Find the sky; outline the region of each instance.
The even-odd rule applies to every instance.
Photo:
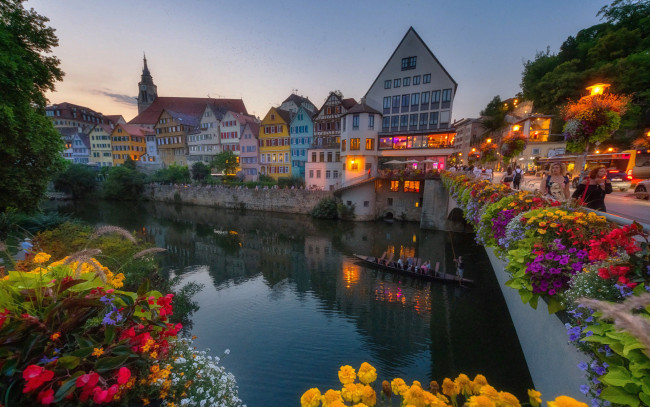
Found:
[[[277,106],[293,92],[308,98],[320,109],[330,91],[340,90],[344,96],[361,100],[411,25],[459,85],[453,104],[452,120],[475,117],[496,94],[505,100],[519,92],[523,63],[548,48],[555,53],[568,36],[600,22],[597,11],[610,2],[602,0],[414,0],[282,1],[154,0],[28,0],[26,6],[49,18],[60,42],[52,53],[60,59],[65,76],[55,92],[47,95],[51,103],[67,102],[82,105],[107,115],[122,114],[127,121],[137,115],[136,98],[145,54],[159,96],[242,98],[249,112],[263,118],[270,107]]]

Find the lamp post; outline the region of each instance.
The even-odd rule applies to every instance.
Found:
[[[582,97],[581,100],[589,98],[589,99],[597,97],[604,94],[607,89],[612,85],[604,83],[596,83],[596,84],[586,87],[586,90],[589,91],[588,95]],[[578,169],[579,171],[578,176],[585,168],[586,164],[586,160],[590,146],[587,140],[583,154],[579,156],[574,169]],[[600,151],[595,152],[598,154]],[[596,147],[597,145],[600,143],[596,143]]]

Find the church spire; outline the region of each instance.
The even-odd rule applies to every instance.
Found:
[[[146,55],[143,51],[143,68],[140,82],[138,85],[138,113],[140,113],[150,106],[153,103],[157,96],[157,88],[150,73],[147,63]]]

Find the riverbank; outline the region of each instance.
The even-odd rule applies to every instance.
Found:
[[[308,214],[321,199],[333,197],[333,193],[329,191],[298,189],[265,189],[231,188],[219,186],[171,185],[158,185],[150,184],[145,186],[143,196],[149,200],[180,204],[188,204],[230,209],[246,209],[264,211],[289,213]]]

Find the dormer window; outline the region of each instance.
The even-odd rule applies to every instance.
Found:
[[[401,64],[401,71],[415,69],[416,67],[416,56],[410,56],[412,57],[403,58]]]

